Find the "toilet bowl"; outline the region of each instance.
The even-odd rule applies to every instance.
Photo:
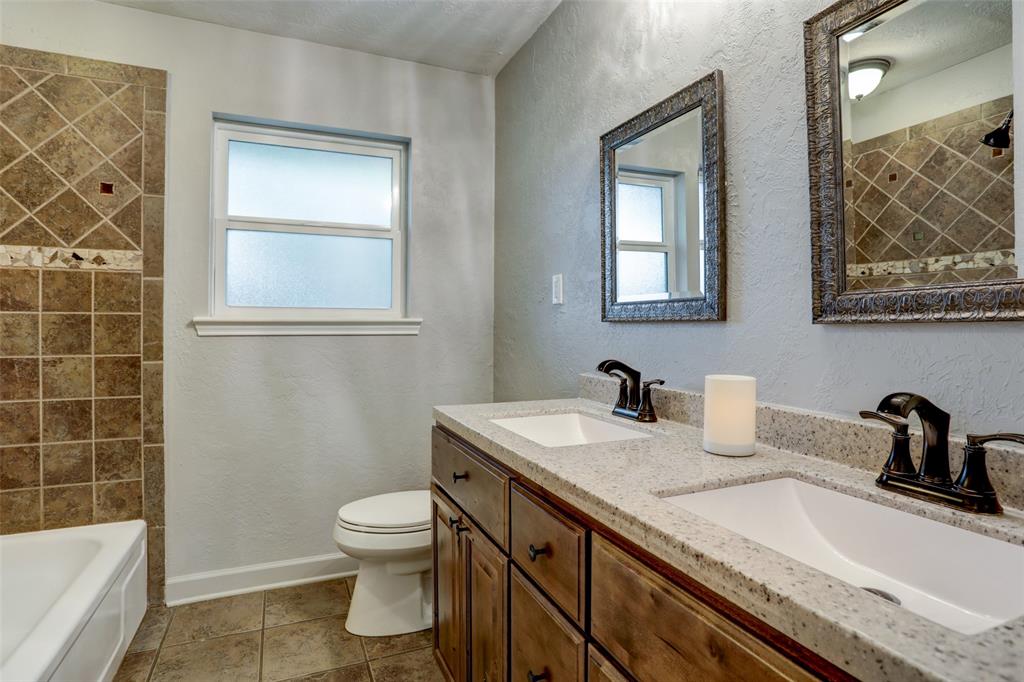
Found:
[[[336,544],[340,550],[360,562],[345,628],[353,634],[364,636],[390,636],[422,630],[431,627],[432,599],[431,563],[430,494],[427,489],[383,494],[356,501],[339,508],[333,535]]]

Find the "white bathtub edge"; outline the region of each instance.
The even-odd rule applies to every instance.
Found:
[[[352,575],[358,571],[358,560],[338,552],[329,554],[188,574],[167,579],[165,596],[168,607],[222,597],[319,581]]]

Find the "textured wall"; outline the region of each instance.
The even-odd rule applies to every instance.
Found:
[[[0,532],[9,533],[144,518],[149,526],[150,600],[163,601],[164,496],[162,386],[162,316],[166,73],[158,70],[0,45],[0,440]]]
[[[575,375],[607,357],[618,357],[677,387],[702,390],[702,375],[718,371],[758,375],[761,399],[847,415],[874,405],[887,392],[898,389],[922,392],[953,413],[956,430],[1024,429],[1024,325],[1013,323],[846,326],[811,325],[810,247],[801,22],[829,4],[826,0],[725,0],[721,2],[565,2],[496,78],[495,338],[495,399],[569,396],[575,393]],[[724,70],[728,228],[728,321],[723,323],[612,324],[600,322],[598,138],[603,132],[715,68]],[[550,276],[565,273],[565,306],[550,305]]]
[[[3,41],[165,69],[169,76],[166,275],[167,563],[169,577],[336,552],[331,532],[338,507],[361,496],[428,485],[432,404],[490,400],[492,376],[493,79],[93,2],[4,2]],[[211,124],[213,111],[404,136],[411,139],[410,313],[425,318],[419,337],[198,338],[189,326],[192,317],[207,314]]]

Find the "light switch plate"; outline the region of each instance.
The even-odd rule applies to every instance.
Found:
[[[552,276],[552,304],[557,305],[563,304],[563,274],[557,274]]]

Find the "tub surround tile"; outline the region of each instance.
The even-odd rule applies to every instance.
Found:
[[[92,308],[92,274],[84,271],[58,270],[43,270],[42,295],[42,310],[49,312],[90,312]]]
[[[312,673],[330,670],[361,662],[364,658],[363,649],[358,637],[344,630],[344,617],[335,616],[326,618],[269,628],[264,631],[262,675],[265,681],[274,682]]]
[[[175,608],[165,639],[164,645],[169,646],[262,629],[264,600],[263,593],[250,593],[179,606]]]
[[[30,444],[40,442],[40,430],[39,425],[40,403],[36,402],[0,402],[0,445],[9,445]]]
[[[96,272],[96,285],[95,312],[138,312],[141,307],[141,275],[136,273]]]
[[[36,445],[29,446],[0,447],[0,490],[36,487],[40,485],[40,446]]]
[[[370,667],[375,682],[444,682],[445,679],[438,668],[433,663],[433,655],[431,649],[420,649],[420,650],[370,661]]]
[[[490,422],[494,418],[577,411],[608,419],[617,382],[589,375],[581,380],[582,394],[608,396],[599,402],[579,399],[436,407],[435,421],[512,468],[773,627],[862,678],[911,679],[1012,679],[1019,668],[1019,652],[1024,649],[1024,617],[979,635],[964,636],[905,610],[889,608],[862,590],[792,560],[665,502],[660,497],[788,476],[1018,545],[1024,545],[1024,518],[1016,511],[997,518],[966,514],[876,488],[873,481],[878,471],[853,468],[823,457],[835,455],[826,448],[810,456],[767,445],[760,406],[756,452],[752,458],[715,457],[702,451],[702,432],[694,426],[666,420],[651,425],[628,424],[653,436],[649,438],[556,449],[544,448]],[[656,391],[657,401],[680,397],[684,405],[695,403],[697,394],[675,391]],[[869,433],[884,436],[874,454],[879,467],[889,449],[886,429],[869,429]],[[788,423],[792,428],[807,421],[801,411],[768,406],[772,412],[793,414]],[[820,415],[856,433],[865,433],[859,423]],[[841,445],[838,428],[831,429],[829,438],[811,442],[816,448],[825,442]]]
[[[0,358],[0,400],[30,400],[39,398],[39,358]]]
[[[94,515],[93,488],[91,484],[43,488],[43,525],[45,529],[69,527],[93,523]]]
[[[0,313],[0,356],[22,356],[39,355],[39,316],[31,313]]]
[[[136,519],[141,518],[143,514],[143,493],[141,480],[128,481],[106,482],[95,484],[95,519],[97,523],[103,523]]]
[[[161,361],[163,357],[163,346],[162,342],[163,330],[162,320],[163,280],[147,278],[144,282],[143,315],[142,319],[143,329],[143,353],[145,361]]]
[[[0,492],[0,533],[16,533],[40,530],[42,526],[41,488],[33,488],[24,490],[4,491]]]
[[[163,442],[163,372],[162,363],[155,363],[145,362],[143,366],[143,398],[142,403],[143,417],[143,439],[145,444],[155,444]]]
[[[112,439],[135,438],[141,436],[141,398],[105,398],[96,400],[96,418],[95,422],[96,438],[103,439]]]
[[[42,395],[44,399],[93,397],[93,376],[91,359],[85,355],[75,357],[63,357],[43,358],[42,363]]]
[[[259,677],[260,637],[259,631],[222,637],[174,646],[165,645],[160,651],[150,678],[150,682],[236,682],[248,680],[256,681]]]
[[[43,485],[47,486],[92,483],[93,479],[93,445],[92,441],[71,443],[47,444],[42,446],[42,469]]]
[[[31,212],[35,211],[63,190],[64,186],[60,178],[47,168],[34,155],[26,155],[2,172],[0,172],[0,185],[6,193]]]
[[[143,449],[144,455],[144,510],[143,517],[148,524],[155,526],[163,526],[165,522],[165,505],[164,450],[163,446],[147,446]]]
[[[58,442],[92,440],[93,436],[93,400],[54,400],[42,402],[42,436],[43,442]]]
[[[164,600],[165,586],[165,529],[161,527],[147,526],[147,543],[148,551],[147,558],[148,578],[148,595],[150,604],[163,604]]]
[[[0,268],[0,311],[8,312],[17,311],[38,311],[40,304],[40,296],[39,292],[40,272],[33,270]]]
[[[142,394],[142,365],[140,356],[95,357],[95,396],[100,397],[135,396]]]
[[[265,627],[271,627],[329,616],[342,616],[347,614],[350,600],[349,591],[344,579],[319,582],[266,591]]]
[[[141,316],[137,314],[96,314],[93,319],[96,355],[113,354],[137,354],[141,347]]]
[[[124,440],[103,440],[95,442],[95,473],[96,481],[106,481],[129,480],[142,478],[142,455],[141,442],[138,438]],[[160,523],[154,525],[164,525]]]
[[[41,346],[43,355],[86,355],[91,352],[92,344],[92,334],[91,330],[92,316],[87,314],[44,314],[40,317],[41,323]]]

